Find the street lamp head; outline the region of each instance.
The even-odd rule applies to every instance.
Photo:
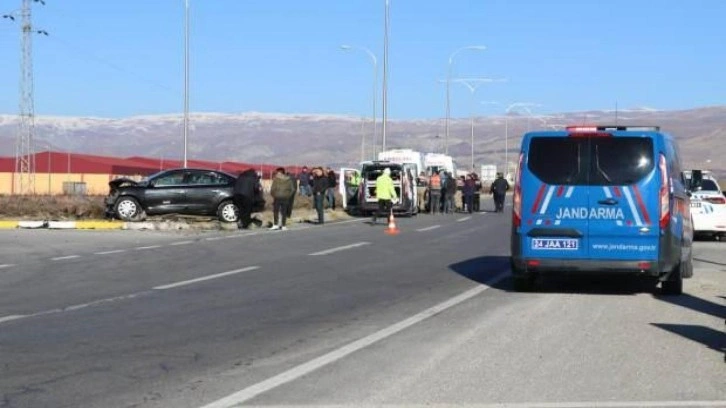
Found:
[[[482,51],[487,49],[487,47],[483,45],[473,45],[475,46],[470,46],[469,49],[473,50]]]

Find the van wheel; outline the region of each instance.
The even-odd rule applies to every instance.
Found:
[[[534,290],[535,284],[535,276],[514,276],[513,279],[513,284],[515,292],[530,292]]]
[[[683,280],[681,270],[682,265],[680,262],[674,269],[666,280],[661,282],[661,288],[662,294],[667,295],[681,295],[683,291]]]

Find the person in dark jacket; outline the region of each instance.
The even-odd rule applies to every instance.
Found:
[[[300,194],[307,197],[311,195],[311,189],[310,185],[311,181],[311,175],[308,170],[307,166],[303,166],[301,173],[298,176],[299,186],[300,190]]]
[[[509,189],[509,184],[505,178],[503,177],[502,173],[498,173],[496,178],[491,187],[491,192],[494,197],[495,205],[495,212],[503,212],[504,208],[504,204],[506,193]]]
[[[313,172],[312,191],[314,199],[314,203],[318,216],[318,224],[324,224],[324,201],[326,193],[328,189],[328,178],[322,168],[315,168]]]
[[[337,177],[335,173],[331,168],[327,168],[327,172],[328,184],[326,192],[326,196],[328,203],[329,208],[333,209],[334,211],[336,207],[335,202],[335,190],[338,184]]]
[[[447,172],[446,180],[444,185],[446,190],[445,199],[445,204],[444,213],[453,214],[455,209],[455,203],[454,199],[456,192],[457,188],[457,184],[456,180],[451,173]]]
[[[463,191],[464,202],[467,212],[471,214],[474,210],[474,197],[475,189],[476,185],[473,177],[470,173],[464,182]]]
[[[274,200],[273,203],[273,224],[270,228],[270,230],[287,230],[286,224],[290,197],[295,191],[295,187],[292,178],[288,175],[286,173],[284,168],[281,167],[276,169],[276,174],[272,183],[270,192]]]
[[[233,191],[233,200],[239,211],[238,227],[246,230],[252,222],[251,216],[256,192],[256,187],[258,183],[258,178],[254,169],[249,169],[242,172],[238,177],[235,183]]]

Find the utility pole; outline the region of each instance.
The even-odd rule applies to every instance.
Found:
[[[35,167],[34,146],[35,128],[33,63],[32,42],[32,35],[37,34],[48,35],[47,31],[34,29],[32,22],[32,3],[46,4],[44,0],[22,0],[20,12],[21,42],[21,61],[19,87],[19,126],[16,138],[15,153],[16,193],[21,194],[35,194]],[[2,17],[15,21],[15,14],[7,14]]]
[[[382,130],[382,151],[386,151],[387,132],[388,110],[388,62],[389,40],[389,30],[390,18],[389,14],[390,4],[390,0],[385,0],[384,34],[383,72],[383,88],[382,103],[383,107]]]

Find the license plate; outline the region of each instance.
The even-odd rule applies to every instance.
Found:
[[[532,249],[537,250],[577,250],[579,247],[579,239],[553,239],[549,238],[545,239],[541,238],[536,238],[531,240],[531,245]]]

